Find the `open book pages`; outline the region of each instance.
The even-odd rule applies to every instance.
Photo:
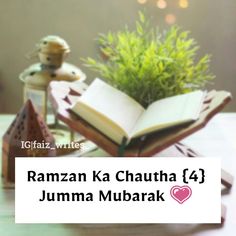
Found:
[[[189,93],[175,96],[162,99],[151,104],[147,109],[141,116],[137,122],[132,132],[132,137],[136,137],[144,135],[151,132],[182,124],[197,120],[199,117],[201,109],[204,96],[204,91],[196,91]]]
[[[105,135],[120,145],[124,137],[129,140],[170,127],[182,124],[198,119],[204,96],[204,92],[200,91],[196,91],[190,93],[162,99],[153,103],[146,109],[145,109],[133,99],[124,93],[97,78],[93,82],[83,94],[79,100],[71,109],[82,118]]]

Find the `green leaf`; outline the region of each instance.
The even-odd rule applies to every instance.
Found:
[[[141,23],[145,23],[145,16],[140,10],[139,12],[139,18]]]

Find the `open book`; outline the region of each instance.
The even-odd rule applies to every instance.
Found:
[[[71,107],[72,111],[78,115],[94,127],[118,144],[121,144],[125,137],[127,140],[127,144],[132,139],[144,136],[150,133],[197,120],[199,117],[205,92],[201,91],[197,91],[181,95],[179,95],[163,99],[154,102],[145,109],[136,101],[124,93],[97,78],[92,83],[75,104]]]

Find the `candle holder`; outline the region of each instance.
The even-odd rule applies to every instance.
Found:
[[[33,52],[28,55],[28,58],[38,57],[39,63],[34,64],[30,66],[26,69],[20,74],[19,79],[23,82],[24,86],[24,95],[23,97],[24,103],[30,99],[38,113],[42,116],[50,129],[56,140],[57,141],[70,142],[75,141],[75,136],[73,131],[69,130],[67,126],[58,121],[54,115],[53,124],[49,120],[49,114],[53,114],[52,112],[51,105],[48,99],[48,86],[51,81],[64,81],[71,82],[80,83],[86,79],[86,75],[76,66],[65,62],[65,60],[68,56],[70,52],[70,48],[65,40],[57,36],[46,36],[40,40],[38,44],[36,44],[36,48]],[[68,150],[64,149],[63,151],[62,148],[60,153],[65,154]]]

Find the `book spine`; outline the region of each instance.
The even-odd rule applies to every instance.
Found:
[[[128,140],[125,136],[124,138],[123,136],[122,141],[118,149],[118,155],[119,157],[123,157],[124,156],[126,145],[127,147]]]

